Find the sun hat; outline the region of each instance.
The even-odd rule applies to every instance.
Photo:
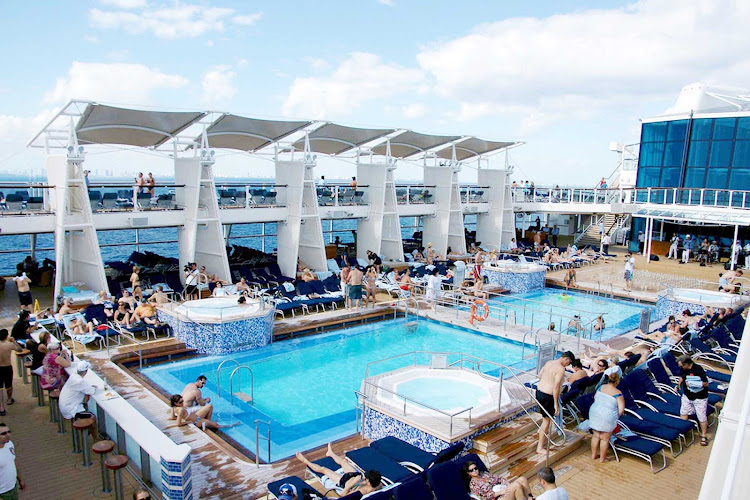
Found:
[[[79,361],[76,366],[76,371],[80,373],[81,372],[87,371],[90,367],[91,366],[89,362],[87,361]]]
[[[47,347],[49,349],[53,349],[51,350],[58,349],[60,346],[60,344],[58,340],[56,339],[52,339],[48,342]]]

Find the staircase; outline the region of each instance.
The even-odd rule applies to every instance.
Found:
[[[536,422],[542,421],[540,415],[532,415],[519,418],[474,438],[474,447],[470,452],[478,455],[489,469],[493,473],[510,478],[521,476],[529,478],[535,475],[542,467],[546,466],[546,453],[540,454],[536,453],[538,427]],[[566,456],[577,449],[585,438],[581,435],[565,431],[567,439],[563,447],[550,447],[549,461],[550,465]]]
[[[601,240],[599,233],[599,225],[603,219],[604,225],[605,233],[609,232],[613,243],[617,240],[616,235],[616,231],[623,227],[629,215],[611,214],[604,214],[602,215],[592,215],[589,220],[589,224],[584,231],[576,236],[574,243],[580,248],[587,246],[594,246],[599,247]]]

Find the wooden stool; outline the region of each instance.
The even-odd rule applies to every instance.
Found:
[[[126,467],[129,461],[128,457],[124,455],[118,455],[117,454],[109,456],[105,461],[105,466],[109,469],[113,471],[115,496],[116,500],[123,500],[122,482],[121,471],[125,466]]]
[[[34,384],[37,380],[33,378],[33,373],[32,375],[32,384],[31,391],[32,397],[38,397],[38,391],[39,387],[38,384]],[[26,373],[26,370],[31,368],[31,361],[25,361],[23,364],[24,368],[24,372],[23,374],[25,377]]]
[[[102,493],[108,493],[112,491],[112,487],[107,468],[105,466],[105,462],[107,459],[107,454],[113,451],[115,444],[113,441],[107,440],[96,442],[92,447],[94,453],[100,455],[100,461],[102,484]]]
[[[87,467],[91,466],[88,440],[90,427],[94,424],[94,420],[90,418],[84,418],[82,419],[74,420],[73,425],[73,431],[74,435],[78,434],[78,444],[83,453],[83,461],[82,463],[83,467]]]
[[[62,419],[59,413],[59,399],[60,391],[55,389],[56,390],[50,390],[48,395],[49,397],[49,402],[50,422],[55,423],[61,423]],[[61,429],[61,433],[65,433],[64,425],[60,425]]]
[[[23,350],[16,352],[16,359],[18,372],[22,374],[23,382],[27,386],[29,383],[27,372],[24,365],[24,360],[25,356],[29,355],[30,351],[27,349],[23,349]]]

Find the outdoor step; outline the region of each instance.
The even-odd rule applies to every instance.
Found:
[[[526,456],[511,463],[506,467],[501,466],[497,470],[489,469],[494,473],[500,473],[507,472],[509,477],[514,478],[522,475],[528,478],[534,477],[541,468],[547,466],[546,459],[546,453],[538,454],[534,454]],[[568,442],[562,448],[551,448],[549,458],[549,466],[562,459],[580,447],[585,442],[586,437],[582,435],[569,432],[565,432],[568,438]]]
[[[486,454],[493,451],[507,443],[524,437],[530,433],[536,433],[538,428],[530,416],[524,416],[495,429],[489,431],[475,438],[473,447],[480,453]]]
[[[525,436],[522,440],[508,443],[504,445],[492,452],[485,454],[490,469],[506,466],[516,461],[535,453],[538,439],[536,434]]]

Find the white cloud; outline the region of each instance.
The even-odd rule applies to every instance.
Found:
[[[260,13],[256,13],[249,15],[237,15],[232,18],[232,22],[239,25],[250,26],[255,24],[261,19],[263,14],[259,12]]]
[[[186,87],[190,81],[179,75],[170,75],[141,64],[111,63],[93,63],[73,62],[67,76],[58,78],[54,89],[45,95],[44,102],[58,104],[73,98],[110,102],[147,104],[150,100],[153,92],[162,89],[174,89]]]
[[[249,63],[247,59],[243,58],[242,58],[237,61],[237,66],[238,68],[242,68],[247,67]]]
[[[389,6],[395,6],[395,4],[394,0],[378,0],[378,3]]]
[[[330,66],[326,60],[322,58],[318,58],[310,56],[303,58],[314,70],[318,71],[327,70]]]
[[[97,37],[89,35],[84,35],[84,40],[90,43],[98,43],[98,41],[99,41]]]
[[[108,5],[124,9],[130,9],[146,7],[147,4],[147,0],[101,0],[101,4]]]
[[[426,106],[422,103],[415,103],[404,106],[402,109],[402,114],[405,118],[412,119],[421,118],[425,117],[428,113]]]
[[[168,39],[193,38],[212,32],[220,32],[224,30],[226,21],[239,25],[248,25],[255,24],[263,15],[259,13],[248,15],[237,14],[233,8],[217,7],[177,3],[170,5],[149,6],[144,2],[140,9],[130,10],[113,10],[91,9],[89,13],[89,19],[92,26],[102,29],[121,29],[135,35],[149,32],[160,38]]]
[[[425,48],[417,56],[420,67],[434,76],[434,90],[438,95],[455,100],[460,107],[455,117],[463,120],[502,114],[521,114],[526,128],[533,129],[568,115],[585,118],[604,106],[625,106],[634,101],[673,98],[682,86],[692,81],[721,81],[738,84],[750,80],[750,54],[746,49],[750,41],[750,4],[737,0],[701,1],[643,0],[624,8],[605,10],[590,10],[541,18],[514,18],[478,26],[468,35]]]
[[[28,116],[24,117],[11,115],[0,115],[0,145],[5,145],[14,146],[20,149],[53,117],[58,110],[50,108],[42,110],[34,116]]]
[[[225,104],[231,100],[238,91],[238,89],[234,81],[236,76],[236,71],[235,73],[229,65],[219,65],[211,68],[203,75],[202,82],[202,100],[208,104],[212,105]]]
[[[386,63],[378,56],[373,54],[357,52],[341,63],[329,76],[296,78],[291,86],[282,107],[282,112],[287,116],[305,116],[311,118],[329,118],[335,116],[349,115],[367,101],[380,99],[402,93],[417,91],[422,83],[424,76],[421,70]]]

